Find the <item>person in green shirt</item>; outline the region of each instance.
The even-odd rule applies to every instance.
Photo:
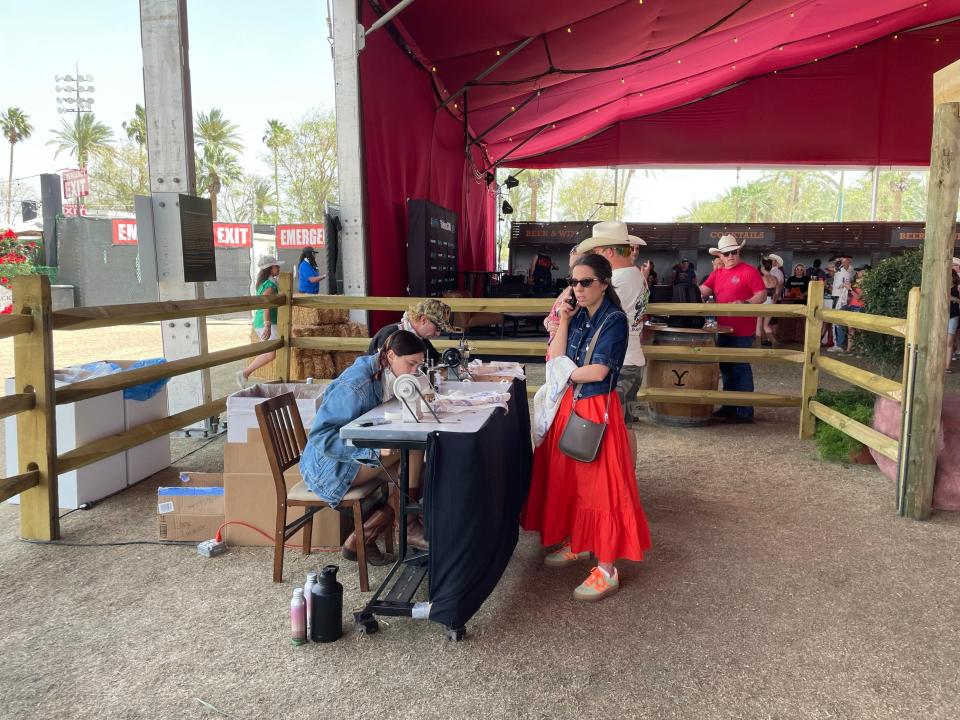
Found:
[[[279,287],[277,280],[282,262],[272,255],[265,255],[260,258],[257,265],[259,271],[255,283],[257,296],[266,296],[279,294]],[[261,340],[278,340],[277,323],[278,307],[272,306],[267,313],[264,308],[257,309],[254,313],[252,326],[254,330]],[[243,389],[248,378],[256,370],[273,361],[276,355],[275,350],[256,356],[253,360],[245,369],[237,371],[236,378],[239,388]]]

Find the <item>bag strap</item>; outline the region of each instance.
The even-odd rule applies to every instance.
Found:
[[[591,364],[592,359],[596,344],[608,319],[617,315],[626,315],[619,311],[615,311],[608,314],[601,322],[589,345],[584,361],[585,366]],[[604,417],[604,422],[606,423],[609,415],[610,395],[612,392],[612,386],[613,372],[611,368],[609,374],[607,401]],[[580,398],[583,386],[583,383],[577,383],[574,389],[572,406],[575,408],[575,404]]]

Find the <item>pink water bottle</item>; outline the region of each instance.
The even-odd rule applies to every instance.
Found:
[[[291,639],[293,645],[301,645],[306,643],[306,616],[305,603],[303,593],[303,588],[299,587],[294,589],[293,596],[291,600],[290,607],[291,628],[292,634]]]

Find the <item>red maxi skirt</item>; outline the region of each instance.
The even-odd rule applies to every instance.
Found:
[[[598,455],[591,464],[572,459],[560,451],[559,442],[572,410],[572,387],[566,391],[554,420],[544,440],[534,453],[531,486],[521,517],[521,525],[525,530],[540,532],[543,546],[555,545],[569,538],[572,552],[591,551],[601,563],[612,563],[619,559],[640,561],[651,545],[649,530],[639,499],[634,467],[635,459],[631,457],[621,405],[615,392],[610,395],[609,420]],[[598,395],[577,401],[577,414],[596,423],[602,421],[607,401],[607,395]]]

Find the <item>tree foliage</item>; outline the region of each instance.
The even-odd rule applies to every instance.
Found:
[[[142,147],[134,141],[128,140],[118,147],[111,153],[95,158],[90,167],[90,196],[87,200],[87,206],[102,211],[133,211],[134,195],[149,195],[147,159]]]
[[[55,157],[59,156],[62,151],[77,159],[79,168],[86,168],[92,158],[101,159],[113,152],[112,142],[115,134],[112,129],[98,121],[92,112],[77,113],[73,123],[63,120],[60,130],[52,130],[54,137],[46,144],[56,146]]]
[[[207,193],[211,200],[213,221],[218,220],[218,197],[224,186],[233,185],[241,180],[243,173],[237,154],[243,150],[237,125],[227,120],[219,108],[214,107],[208,113],[198,112],[195,121],[195,139],[198,149],[196,158],[197,172],[197,191],[201,194]]]
[[[12,213],[14,151],[16,144],[27,140],[32,134],[34,129],[29,120],[29,116],[17,107],[10,107],[0,114],[0,131],[10,145],[9,168],[7,190],[7,213],[6,218],[8,225],[11,221]]]
[[[922,248],[882,260],[864,275],[862,287],[866,313],[901,318],[906,318],[908,296],[911,288],[921,286],[922,272]],[[877,367],[881,374],[891,378],[900,373],[902,367],[904,344],[902,339],[876,333],[857,331],[853,338],[855,348],[862,351]]]
[[[280,186],[286,201],[283,220],[290,222],[316,222],[323,218],[325,200],[335,197],[337,190],[337,150],[335,120],[333,111],[312,110],[290,128],[289,141],[278,147],[276,153]]]

